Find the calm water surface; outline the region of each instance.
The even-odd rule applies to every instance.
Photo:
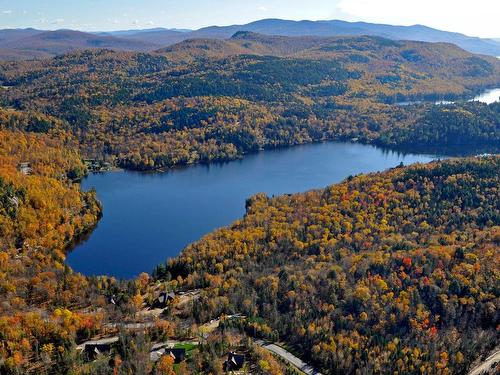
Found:
[[[494,89],[488,90],[483,93],[472,99],[473,101],[477,101],[489,104],[500,101],[500,88],[496,88]]]
[[[402,163],[428,162],[436,157],[428,155],[405,155],[364,145],[345,143],[320,143],[270,151],[249,155],[242,160],[228,163],[196,166],[160,174],[146,174],[122,171],[91,175],[82,182],[83,189],[95,188],[104,208],[104,216],[88,240],[78,246],[68,257],[68,262],[75,270],[88,275],[106,274],[122,278],[134,277],[141,272],[151,272],[155,266],[170,257],[177,256],[185,246],[217,228],[229,225],[244,214],[245,200],[255,193],[264,192],[270,195],[299,192],[322,187],[341,181],[350,175],[384,170]]]
[[[500,88],[495,88],[493,89],[485,90],[485,91],[471,99],[468,101],[476,101],[481,102],[487,104],[491,104],[500,101]],[[425,101],[403,101],[394,104],[401,106],[406,106],[416,104],[420,104]],[[452,104],[455,102],[453,101],[441,100],[434,103],[440,105]]]

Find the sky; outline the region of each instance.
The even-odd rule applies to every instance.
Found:
[[[196,29],[202,27],[214,25],[242,24],[265,18],[276,18],[296,20],[327,20],[336,19],[405,25],[421,24],[443,30],[460,32],[472,36],[500,38],[500,0],[179,0],[0,0],[0,29],[32,27],[49,30],[67,28],[88,31],[101,31],[151,28],[156,27]]]

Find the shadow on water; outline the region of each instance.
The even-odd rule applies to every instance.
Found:
[[[415,145],[411,147],[377,147],[385,154],[394,152],[400,157],[404,157],[408,155],[417,154],[434,155],[438,157],[440,155],[443,157],[460,157],[475,156],[487,154],[496,154],[500,153],[500,145],[496,144],[486,145],[464,144],[457,145],[443,146],[423,146]]]
[[[454,95],[437,97],[439,96],[431,96],[427,98],[405,98],[393,99],[392,103],[399,106],[406,106],[417,105],[427,103],[433,103],[437,105],[443,105],[452,104],[456,102],[471,101],[476,101],[488,104],[500,101],[500,88],[490,88],[488,89],[476,89],[465,95]]]
[[[462,148],[450,149],[437,148],[416,153],[407,149],[393,150],[355,143],[325,142],[277,149],[251,154],[240,160],[177,168],[164,173],[131,172],[122,170],[105,173],[92,174],[82,181],[82,189],[95,189],[104,209],[104,216],[92,232],[84,233],[74,245],[74,250],[68,254],[67,262],[74,270],[89,275],[110,275],[121,278],[131,278],[142,272],[151,272],[154,267],[168,258],[177,256],[183,248],[215,229],[229,225],[244,215],[246,198],[262,191],[270,196],[301,192],[324,187],[341,181],[349,176],[389,169],[402,163],[406,165],[418,162],[427,162],[448,156],[464,154]],[[469,150],[467,154],[484,153],[474,150]]]

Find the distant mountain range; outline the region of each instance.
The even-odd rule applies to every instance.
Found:
[[[104,35],[119,36],[129,36],[139,34],[147,33],[162,32],[166,32],[170,31],[174,33],[182,33],[191,32],[194,30],[188,29],[178,29],[174,28],[170,29],[159,27],[158,28],[142,29],[137,30],[139,29],[122,30],[102,32],[97,32],[96,34]]]
[[[44,58],[62,54],[75,50],[102,48],[117,50],[132,51],[151,51],[156,49],[161,46],[151,42],[105,35],[100,35],[71,30],[43,31],[31,29],[26,29],[22,30],[0,30],[0,59],[7,60],[34,59]]]
[[[143,30],[125,30],[108,32],[90,33],[68,30],[46,31],[31,29],[10,29],[0,30],[0,58],[5,60],[49,57],[78,49],[105,48],[118,50],[137,51],[152,51],[172,45],[190,39],[227,39],[239,31],[246,31],[268,35],[291,36],[319,36],[324,37],[346,35],[364,35],[377,36],[397,40],[410,40],[432,42],[443,42],[452,43],[470,52],[496,56],[500,56],[500,40],[471,37],[458,33],[443,31],[420,25],[408,26],[398,26],[368,23],[364,22],[349,22],[336,20],[330,21],[292,21],[276,19],[266,19],[244,25],[218,26],[207,27],[197,30],[186,30],[158,28]]]
[[[457,33],[443,31],[420,25],[408,26],[397,26],[359,22],[349,22],[337,20],[329,21],[291,21],[275,19],[267,19],[240,26],[216,27],[206,28],[193,32],[196,36],[226,38],[238,31],[250,31],[262,34],[290,36],[301,36],[305,35],[318,36],[361,35],[377,36],[399,40],[413,40],[431,42],[446,42],[455,44],[470,52],[500,56],[500,43],[492,39],[484,39],[472,37]]]

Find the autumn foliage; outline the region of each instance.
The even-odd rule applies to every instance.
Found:
[[[72,346],[76,337],[89,337],[96,331],[101,318],[98,314],[89,315],[71,312],[72,308],[80,305],[85,297],[84,291],[88,283],[84,277],[73,273],[64,263],[66,247],[75,237],[94,226],[101,213],[93,192],[83,193],[77,184],[73,184],[69,177],[85,169],[77,153],[68,149],[62,140],[56,140],[47,136],[10,131],[0,131],[0,338],[0,357],[4,359],[0,367],[3,371],[18,369],[36,361],[58,361],[73,350]],[[18,167],[20,163],[29,163],[27,174],[21,173]]]
[[[491,350],[497,343],[499,293],[496,287],[499,269],[499,157],[467,158],[394,169],[383,173],[355,177],[322,190],[274,198],[258,195],[248,200],[246,217],[227,228],[216,231],[189,247],[177,258],[168,263],[163,273],[182,281],[181,288],[207,287],[197,310],[199,319],[208,319],[219,314],[239,312],[249,317],[244,328],[249,334],[291,342],[328,374],[356,373],[359,368],[365,373],[443,374],[464,372],[479,353]]]
[[[0,82],[9,89],[1,89],[0,109],[0,122],[10,129],[47,133],[64,130],[74,136],[84,157],[96,159],[106,158],[125,168],[142,170],[166,168],[203,162],[233,160],[256,150],[328,140],[352,140],[394,147],[438,146],[459,144],[496,145],[500,138],[498,127],[498,106],[493,108],[475,103],[442,110],[428,104],[436,100],[455,100],[469,96],[481,89],[500,83],[500,62],[495,58],[470,54],[453,45],[390,40],[374,37],[294,38],[265,36],[247,33],[237,35],[229,41],[189,41],[153,54],[117,52],[104,50],[75,52],[48,60],[0,64]],[[428,105],[399,106],[394,103],[409,100],[424,100]]]

